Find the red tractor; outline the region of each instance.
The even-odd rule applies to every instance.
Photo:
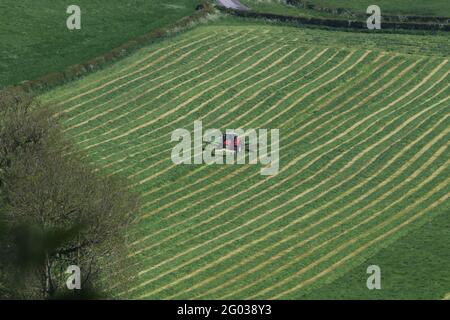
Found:
[[[239,152],[243,151],[242,150],[242,145],[241,140],[236,134],[232,133],[225,133],[227,134],[223,134],[222,145],[223,149],[230,151]]]

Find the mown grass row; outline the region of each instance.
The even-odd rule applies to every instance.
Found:
[[[215,84],[209,81],[204,81],[200,87],[201,90],[210,90],[210,92],[215,88],[219,88],[219,85],[225,87],[233,81],[239,81],[243,79],[247,76],[245,73],[256,68],[266,62],[269,63],[274,61],[270,59],[276,59],[276,54],[284,48],[269,47],[256,51],[254,63],[247,65],[244,63],[228,70],[226,74],[227,77]],[[170,118],[165,116],[176,114],[174,111],[180,110],[180,112],[187,111],[191,112],[192,105],[198,103],[197,97],[198,93],[192,92],[193,96],[188,96],[188,100],[181,103],[175,101],[172,103],[163,105],[168,109],[155,110],[163,114],[156,113],[153,117],[158,118]],[[113,138],[108,139],[106,143],[111,143],[112,141],[123,140],[122,137],[129,136],[135,133],[135,134],[140,136],[141,132],[145,132],[141,126],[145,126],[145,129],[151,127],[148,122],[148,112],[138,118],[136,124],[137,128],[130,130],[125,129],[125,133],[115,132],[112,134]],[[250,60],[250,57],[246,57],[242,62],[246,62]],[[88,149],[96,145],[89,145]],[[155,124],[156,120],[149,123]],[[135,131],[139,128],[139,132]],[[274,52],[270,52],[271,49]]]
[[[112,90],[106,92],[100,96],[95,97],[96,101],[87,111],[94,115],[94,117],[92,117],[88,114],[85,121],[81,122],[73,117],[69,119],[77,124],[68,128],[71,129],[79,127],[86,123],[106,114],[107,111],[111,111],[111,107],[117,108],[116,104],[119,102],[116,96],[111,94],[113,91],[116,95],[123,86],[126,91],[122,93],[126,93],[125,97],[133,97],[133,102],[150,92],[152,92],[168,82],[174,82],[181,76],[173,77],[177,70],[173,69],[169,67],[176,64],[179,62],[188,60],[191,65],[198,64],[199,58],[212,51],[215,46],[224,42],[228,43],[230,48],[227,49],[233,49],[234,47],[230,45],[227,40],[223,38],[210,43],[204,39],[200,40],[203,44],[200,46],[196,46],[195,42],[189,44],[190,50],[181,54],[169,63],[165,62],[164,66],[157,70],[159,72],[152,71],[147,73],[127,82],[121,86]],[[105,103],[109,108],[102,108],[106,111],[99,114],[95,113],[92,107],[97,106],[104,107]],[[142,87],[145,89],[157,81],[160,82],[157,86],[153,86],[150,91],[149,90],[145,91],[141,95]],[[105,95],[108,100],[104,103],[99,104],[98,99]],[[198,69],[202,66],[190,69],[189,73],[194,73],[194,70]],[[145,80],[154,75],[157,77],[152,77],[150,83]],[[83,116],[88,112],[85,112],[76,116],[78,117]],[[169,79],[163,82],[158,80],[162,79]],[[110,97],[116,98],[112,101],[111,101]],[[84,103],[90,102],[95,99],[92,99]],[[140,81],[136,83],[137,79]]]
[[[130,68],[125,64],[116,70],[117,82],[106,75],[98,75],[87,84],[79,83],[76,100],[63,91],[54,95],[66,112],[67,130],[89,154],[89,159],[111,174],[121,174],[130,177],[134,189],[144,194],[141,220],[136,228],[130,231],[130,268],[136,271],[137,277],[127,283],[119,283],[112,286],[120,296],[147,298],[261,298],[295,297],[298,292],[335,274],[332,270],[343,270],[403,231],[409,223],[427,212],[427,206],[440,207],[446,188],[448,149],[448,63],[440,59],[410,57],[374,51],[297,46],[295,33],[283,39],[262,31],[243,28],[238,32],[209,38],[172,54],[161,45],[160,60],[146,70],[146,59]],[[221,128],[281,128],[281,172],[275,177],[260,177],[258,166],[174,166],[170,160],[170,133],[176,127],[190,128],[196,119],[202,119],[206,125]],[[260,32],[263,40],[251,39]],[[417,202],[417,207],[407,207]]]
[[[245,124],[249,122],[249,119],[245,119],[246,122],[243,122],[243,124]],[[368,69],[366,71],[370,69],[371,65],[368,65],[367,67]],[[165,194],[164,189],[163,192],[160,194],[161,196]],[[236,121],[234,117],[233,119],[232,119],[234,123]],[[156,194],[152,193],[150,195],[154,196]],[[179,189],[178,189],[177,191],[184,191]],[[155,203],[155,200],[151,201],[154,203]],[[159,200],[162,200],[160,199],[162,198],[158,197]],[[202,167],[205,168],[209,168],[207,167]],[[190,177],[185,178],[187,179]],[[187,180],[186,182],[188,182]],[[174,198],[173,200],[175,200]]]
[[[212,104],[208,104],[206,109],[205,107],[204,109],[202,110],[207,111],[211,109],[213,105]],[[200,116],[199,114],[193,114],[192,117],[193,118]],[[217,96],[228,97],[223,94],[224,93],[219,93],[221,94],[217,94],[219,95]],[[173,168],[173,165],[169,165],[169,167],[165,169],[169,169],[168,170]],[[343,64],[348,61],[344,61],[346,62],[342,62],[342,64]],[[148,187],[148,184],[146,184],[145,187]],[[228,91],[227,93],[231,95],[230,91],[229,93]],[[192,123],[192,121],[189,122]],[[144,137],[146,136],[145,134]],[[305,88],[304,90],[306,90]],[[348,56],[349,58],[349,55]]]

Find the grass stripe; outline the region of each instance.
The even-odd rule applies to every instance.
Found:
[[[169,260],[170,260],[170,259],[169,258]]]

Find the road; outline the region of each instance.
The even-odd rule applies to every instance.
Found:
[[[217,0],[218,4],[224,7],[229,8],[240,10],[248,10],[248,8],[240,3],[238,0]]]

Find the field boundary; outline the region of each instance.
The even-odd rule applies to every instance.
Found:
[[[107,65],[123,58],[143,47],[151,44],[166,37],[172,33],[186,30],[192,25],[214,12],[214,8],[209,0],[202,0],[195,12],[188,16],[180,19],[167,27],[154,30],[136,38],[130,40],[120,46],[92,59],[67,67],[61,71],[57,72],[53,72],[31,80],[26,80],[18,84],[7,86],[4,89],[0,88],[0,92],[11,92],[13,95],[25,93],[31,94],[35,92],[39,92],[56,87],[63,84],[77,79],[92,72],[101,69]]]
[[[326,27],[362,30],[367,30],[367,26],[365,21],[353,19],[338,19],[309,17],[303,17],[284,15],[269,13],[262,13],[251,10],[247,10],[245,11],[217,6],[218,9],[225,13],[241,17],[248,18],[264,19],[292,23],[299,25],[312,25]],[[383,26],[385,29],[390,31],[395,30],[445,31],[450,31],[450,24],[442,23],[430,23],[408,22],[383,22]],[[382,30],[377,32],[384,32]]]

